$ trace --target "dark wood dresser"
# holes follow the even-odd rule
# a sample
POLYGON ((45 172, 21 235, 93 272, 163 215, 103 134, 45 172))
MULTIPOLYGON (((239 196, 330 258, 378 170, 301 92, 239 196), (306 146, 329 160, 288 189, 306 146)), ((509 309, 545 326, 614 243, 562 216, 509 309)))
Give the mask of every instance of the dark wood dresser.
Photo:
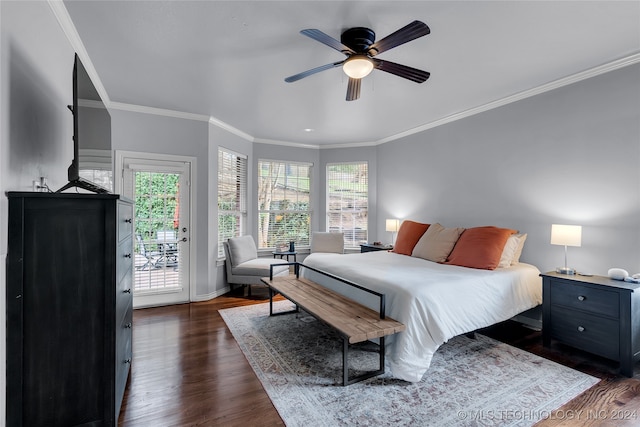
POLYGON ((543 345, 549 347, 553 338, 568 345, 620 362, 620 374, 630 377, 633 376, 634 364, 640 357, 640 284, 614 280, 601 276, 568 275, 549 272, 541 275, 543 279, 543 345))
POLYGON ((10 192, 7 267, 7 426, 73 426, 77 425, 116 426, 131 363, 132 351, 132 329, 133 205, 117 195, 30 193, 10 192))

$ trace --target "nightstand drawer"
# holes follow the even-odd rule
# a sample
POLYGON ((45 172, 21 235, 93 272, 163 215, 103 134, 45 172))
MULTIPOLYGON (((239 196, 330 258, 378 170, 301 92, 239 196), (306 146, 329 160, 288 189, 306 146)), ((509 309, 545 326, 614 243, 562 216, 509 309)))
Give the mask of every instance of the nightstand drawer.
POLYGON ((619 318, 619 294, 616 292, 584 286, 579 284, 567 283, 560 281, 553 281, 553 285, 550 290, 550 300, 552 306, 560 305, 588 312, 608 316, 617 319, 619 318))
POLYGON ((575 310, 552 306, 551 309, 551 324, 550 329, 551 337, 559 340, 574 347, 615 360, 620 360, 619 347, 619 322, 614 320, 596 316, 575 310))

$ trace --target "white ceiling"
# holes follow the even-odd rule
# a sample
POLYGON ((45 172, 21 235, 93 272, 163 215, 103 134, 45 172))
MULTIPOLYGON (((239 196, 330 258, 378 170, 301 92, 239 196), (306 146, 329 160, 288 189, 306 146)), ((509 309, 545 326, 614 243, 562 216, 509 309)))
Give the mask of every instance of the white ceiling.
POLYGON ((613 61, 620 63, 640 62, 640 2, 636 1, 178 1, 98 1, 78 0, 63 2, 111 102, 203 115, 242 132, 259 141, 278 141, 320 146, 381 142, 423 128, 548 88, 557 80, 570 81, 577 72, 591 75, 613 61), (383 53, 378 57, 431 72, 431 77, 422 85, 377 70, 363 80, 360 100, 345 102, 347 79, 339 67, 290 83, 284 83, 284 77, 345 58, 341 53, 298 33, 301 29, 316 28, 339 40, 342 30, 359 25, 374 29, 379 39, 416 19, 428 24, 431 34, 383 53))

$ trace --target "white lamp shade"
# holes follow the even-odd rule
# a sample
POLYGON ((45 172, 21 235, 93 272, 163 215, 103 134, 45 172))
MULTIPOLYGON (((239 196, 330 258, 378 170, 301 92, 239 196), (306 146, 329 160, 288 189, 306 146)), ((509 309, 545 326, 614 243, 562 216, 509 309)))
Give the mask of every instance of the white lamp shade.
POLYGON ((366 56, 362 55, 354 55, 343 64, 343 70, 347 76, 358 79, 366 76, 372 72, 373 68, 373 64, 366 56))
POLYGON ((551 244, 556 245, 572 246, 581 247, 581 237, 582 227, 577 225, 568 225, 552 224, 551 235, 551 244))
POLYGON ((397 232, 399 228, 399 222, 401 222, 397 219, 386 219, 386 231, 391 232, 397 232))

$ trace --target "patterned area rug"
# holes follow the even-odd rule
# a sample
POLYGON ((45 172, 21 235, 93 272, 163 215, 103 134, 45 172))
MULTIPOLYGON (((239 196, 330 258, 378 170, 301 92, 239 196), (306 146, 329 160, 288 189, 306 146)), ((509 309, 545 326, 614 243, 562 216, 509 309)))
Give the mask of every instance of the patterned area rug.
MULTIPOLYGON (((595 378, 478 334, 474 340, 460 335, 444 344, 435 354, 430 368, 419 383, 410 383, 392 378, 387 374, 345 387, 341 386, 342 358, 340 337, 329 328, 305 313, 269 317, 269 303, 219 311, 287 426, 336 426, 341 425, 378 426, 529 426, 550 417, 552 411, 598 382, 595 378)), ((366 344, 350 351, 351 376, 359 371, 376 368, 378 357, 373 344, 366 344)), ((284 311, 293 307, 289 301, 274 302, 274 311, 284 311)))

